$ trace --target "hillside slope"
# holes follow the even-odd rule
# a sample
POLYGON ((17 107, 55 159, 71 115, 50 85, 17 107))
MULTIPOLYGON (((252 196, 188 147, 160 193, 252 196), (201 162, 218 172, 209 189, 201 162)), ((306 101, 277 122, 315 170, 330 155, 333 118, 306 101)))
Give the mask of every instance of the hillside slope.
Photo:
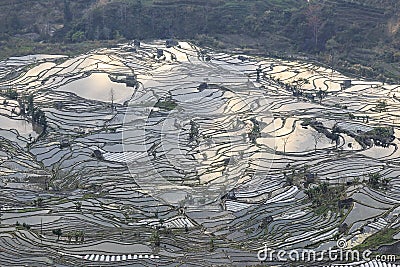
POLYGON ((60 43, 79 43, 90 40, 173 38, 189 39, 218 48, 233 48, 252 49, 258 53, 282 55, 294 55, 302 53, 340 69, 346 69, 355 74, 388 81, 398 81, 400 73, 399 65, 400 59, 400 20, 399 3, 395 0, 369 0, 365 1, 335 0, 316 1, 276 0, 211 0, 207 1, 191 0, 68 0, 61 1, 51 0, 30 1, 16 0, 4 0, 2 4, 2 11, 0 15, 0 36, 4 43, 14 37, 60 43))

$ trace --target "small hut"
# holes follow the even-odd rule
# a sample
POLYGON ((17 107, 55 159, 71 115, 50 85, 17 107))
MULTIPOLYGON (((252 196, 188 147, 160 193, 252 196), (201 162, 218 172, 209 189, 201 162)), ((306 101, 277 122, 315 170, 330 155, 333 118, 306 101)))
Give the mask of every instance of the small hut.
POLYGON ((354 201, 352 198, 346 198, 348 199, 340 200, 338 202, 338 208, 340 209, 345 208, 349 208, 353 205, 354 201))
POLYGON ((104 158, 102 152, 99 150, 94 150, 92 154, 92 158, 93 157, 99 160, 103 160, 104 158))
POLYGON ((133 45, 134 43, 134 46, 139 48, 141 44, 139 40, 134 40, 133 45))
POLYGON ((351 87, 352 83, 352 81, 350 80, 343 80, 341 84, 341 86, 342 90, 351 87))
POLYGON ((163 56, 164 54, 164 53, 163 49, 157 49, 157 58, 159 58, 163 56))
POLYGON ((273 222, 274 220, 272 216, 270 215, 266 216, 268 217, 263 218, 261 225, 259 225, 259 229, 260 227, 262 228, 266 228, 268 225, 269 224, 273 222))
POLYGON ((68 140, 67 139, 63 139, 60 143, 59 148, 60 146, 60 150, 61 149, 65 148, 70 147, 70 144, 68 140))
POLYGON ((168 48, 179 45, 179 44, 176 40, 172 39, 167 39, 169 40, 166 40, 165 44, 166 48, 168 48))
POLYGON ((208 88, 208 84, 206 82, 202 82, 198 87, 198 90, 201 91, 202 91, 208 88))

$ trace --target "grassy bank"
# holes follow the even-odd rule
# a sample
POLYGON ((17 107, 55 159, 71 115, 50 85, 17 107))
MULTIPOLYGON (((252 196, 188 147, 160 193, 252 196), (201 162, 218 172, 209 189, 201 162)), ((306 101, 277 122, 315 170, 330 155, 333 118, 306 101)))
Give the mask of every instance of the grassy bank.
POLYGON ((17 38, 12 38, 8 40, 0 42, 0 60, 6 59, 12 56, 20 56, 38 54, 52 54, 65 55, 72 56, 80 54, 85 53, 93 49, 105 47, 113 47, 124 40, 105 40, 87 41, 76 43, 54 43, 38 42, 17 38))

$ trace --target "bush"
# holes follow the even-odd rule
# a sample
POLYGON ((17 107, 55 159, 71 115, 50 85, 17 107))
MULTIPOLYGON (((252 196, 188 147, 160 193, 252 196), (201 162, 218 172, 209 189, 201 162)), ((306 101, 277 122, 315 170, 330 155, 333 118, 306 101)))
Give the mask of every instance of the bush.
POLYGON ((73 33, 71 37, 71 41, 76 43, 77 42, 81 42, 85 40, 86 39, 85 37, 85 33, 82 31, 78 31, 74 33, 73 33))

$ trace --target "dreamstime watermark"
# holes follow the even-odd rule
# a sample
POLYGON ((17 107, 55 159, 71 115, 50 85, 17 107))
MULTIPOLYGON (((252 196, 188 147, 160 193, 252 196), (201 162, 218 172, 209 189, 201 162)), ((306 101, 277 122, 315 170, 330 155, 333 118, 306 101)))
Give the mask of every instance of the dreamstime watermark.
POLYGON ((264 248, 259 250, 257 254, 258 259, 263 262, 358 262, 362 261, 367 262, 373 260, 389 262, 396 262, 396 255, 380 255, 372 256, 372 251, 368 249, 364 251, 345 249, 348 247, 346 239, 339 239, 336 244, 336 248, 330 247, 326 250, 318 251, 311 249, 297 249, 286 251, 288 250, 274 250, 265 245, 264 248))

